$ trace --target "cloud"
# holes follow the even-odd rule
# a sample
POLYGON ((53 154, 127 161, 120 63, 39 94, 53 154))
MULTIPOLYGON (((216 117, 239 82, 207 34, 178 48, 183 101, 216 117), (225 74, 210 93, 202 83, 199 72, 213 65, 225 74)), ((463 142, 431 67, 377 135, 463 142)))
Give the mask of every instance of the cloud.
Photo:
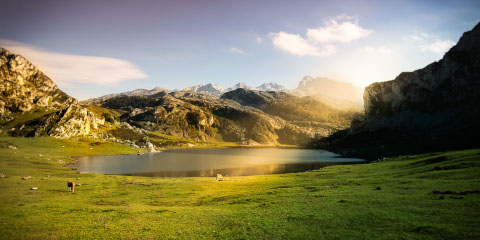
POLYGON ((318 43, 329 43, 342 42, 344 43, 353 41, 353 40, 365 37, 371 34, 372 30, 364 29, 358 25, 358 21, 350 18, 343 18, 348 20, 340 23, 335 20, 331 20, 324 23, 326 26, 313 29, 308 29, 306 34, 309 39, 313 42, 318 43))
POLYGON ((389 55, 394 51, 390 48, 385 46, 376 47, 372 47, 366 46, 368 47, 363 48, 364 51, 369 54, 376 54, 385 56, 389 55))
POLYGON ((273 33, 272 38, 274 46, 280 49, 288 52, 294 55, 300 56, 304 56, 308 55, 313 56, 325 56, 333 54, 336 50, 335 46, 331 45, 326 45, 323 49, 319 49, 318 47, 311 44, 305 39, 299 35, 291 34, 284 32, 280 32, 278 33, 273 33))
POLYGON ((135 79, 140 79, 148 77, 145 73, 132 63, 125 60, 115 58, 91 56, 85 56, 59 53, 43 50, 30 45, 14 41, 4 39, 0 39, 0 46, 5 48, 13 53, 21 55, 37 67, 48 76, 56 83, 60 85, 67 86, 74 84, 83 83, 99 85, 109 85, 118 83, 123 81, 135 79))
POLYGON ((325 26, 314 29, 307 29, 306 36, 304 37, 297 34, 291 34, 283 31, 275 33, 270 33, 273 45, 279 49, 298 56, 326 56, 336 53, 336 48, 335 43, 344 43, 368 36, 373 31, 362 28, 358 24, 357 17, 354 17, 343 14, 336 17, 336 21, 332 19, 325 22, 325 26))
POLYGON ((244 51, 234 47, 231 47, 229 50, 229 52, 240 54, 245 54, 245 52, 244 51))
POLYGON ((274 33, 272 37, 274 46, 280 49, 288 52, 295 55, 300 56, 309 55, 318 56, 318 48, 312 45, 305 39, 298 35, 291 34, 284 32, 280 32, 278 33, 274 33))
POLYGON ((261 37, 257 37, 256 39, 257 43, 261 44, 263 42, 263 38, 261 37))
POLYGON ((437 39, 432 43, 425 45, 421 46, 422 53, 423 52, 444 53, 450 49, 451 47, 455 45, 455 42, 449 40, 445 40, 437 39))

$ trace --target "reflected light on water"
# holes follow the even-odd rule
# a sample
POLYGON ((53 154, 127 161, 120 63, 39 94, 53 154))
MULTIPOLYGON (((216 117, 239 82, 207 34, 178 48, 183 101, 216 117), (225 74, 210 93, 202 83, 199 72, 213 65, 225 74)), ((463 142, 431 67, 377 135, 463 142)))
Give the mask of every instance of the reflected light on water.
POLYGON ((360 159, 340 158, 336 154, 322 150, 300 149, 256 148, 229 148, 227 149, 202 149, 172 150, 159 153, 140 155, 96 156, 80 157, 74 165, 79 172, 91 172, 105 174, 157 177, 211 177, 217 174, 232 176, 240 176, 274 174, 300 172, 318 169, 329 165, 364 162, 360 159))

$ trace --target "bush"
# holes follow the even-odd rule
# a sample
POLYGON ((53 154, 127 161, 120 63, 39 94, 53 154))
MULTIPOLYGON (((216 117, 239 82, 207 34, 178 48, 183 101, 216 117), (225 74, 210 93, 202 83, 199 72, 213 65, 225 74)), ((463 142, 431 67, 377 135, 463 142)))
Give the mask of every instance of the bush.
POLYGON ((115 122, 115 118, 112 114, 108 113, 103 113, 101 116, 106 120, 104 121, 114 124, 115 122))

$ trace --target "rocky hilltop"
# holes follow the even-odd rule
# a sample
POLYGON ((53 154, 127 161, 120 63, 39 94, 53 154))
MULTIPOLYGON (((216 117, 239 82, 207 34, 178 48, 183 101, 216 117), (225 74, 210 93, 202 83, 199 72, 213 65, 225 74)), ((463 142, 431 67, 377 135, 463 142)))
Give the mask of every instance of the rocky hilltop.
POLYGON ((393 155, 401 151, 407 151, 418 152, 424 150, 456 148, 480 147, 480 143, 477 138, 480 133, 480 111, 479 107, 480 101, 480 23, 473 30, 464 33, 457 44, 448 51, 440 61, 431 64, 422 69, 411 72, 404 72, 393 80, 372 84, 366 88, 364 93, 365 109, 365 119, 354 122, 349 130, 338 133, 322 142, 339 151, 343 148, 350 149, 346 153, 353 155, 369 154, 374 155, 393 155), (399 149, 401 145, 408 149, 399 149))
POLYGON ((13 54, 0 47, 0 125, 4 130, 9 131, 12 135, 31 136, 47 135, 64 138, 75 136, 84 136, 92 134, 92 130, 96 129, 99 124, 103 124, 103 119, 99 119, 95 115, 79 105, 77 100, 71 97, 59 89, 54 82, 28 61, 20 55, 13 54))
POLYGON ((15 55, 0 47, 0 90, 2 94, 0 96, 0 115, 5 116, 11 113, 19 113, 29 111, 36 107, 48 107, 59 108, 64 107, 73 102, 75 100, 58 89, 55 83, 24 58, 19 55, 15 55))

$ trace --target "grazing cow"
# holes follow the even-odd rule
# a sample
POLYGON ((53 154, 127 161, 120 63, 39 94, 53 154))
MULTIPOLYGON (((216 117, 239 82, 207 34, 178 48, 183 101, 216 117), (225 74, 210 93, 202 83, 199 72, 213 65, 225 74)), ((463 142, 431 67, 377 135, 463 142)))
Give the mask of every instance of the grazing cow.
POLYGON ((69 191, 74 192, 74 188, 75 186, 74 182, 69 181, 67 182, 68 190, 69 191))

